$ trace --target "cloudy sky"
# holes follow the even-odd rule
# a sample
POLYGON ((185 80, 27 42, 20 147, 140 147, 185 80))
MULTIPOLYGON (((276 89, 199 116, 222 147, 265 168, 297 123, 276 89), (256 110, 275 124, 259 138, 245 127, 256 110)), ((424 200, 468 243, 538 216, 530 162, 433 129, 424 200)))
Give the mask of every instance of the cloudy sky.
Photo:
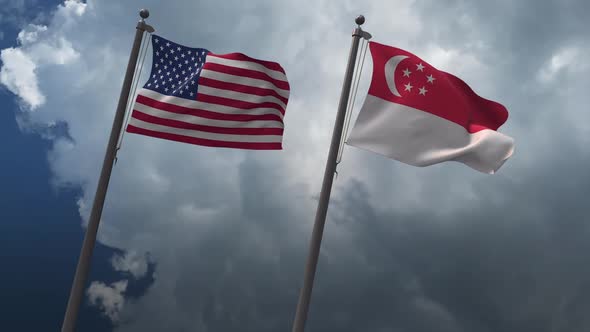
MULTIPOLYGON (((28 330, 59 329, 106 145, 140 8, 150 8, 149 23, 164 37, 188 46, 206 48, 216 53, 239 52, 280 63, 286 71, 292 90, 287 110, 283 151, 247 151, 206 148, 126 134, 111 180, 80 324, 84 331, 289 331, 292 323, 355 18, 361 12, 367 19, 364 27, 378 42, 406 49, 439 68, 463 78, 480 96, 502 102, 511 114, 501 131, 516 140, 516 154, 494 175, 486 175, 454 162, 419 169, 347 146, 333 191, 306 331, 483 332, 574 332, 590 330, 590 264, 590 227, 588 220, 590 122, 588 118, 590 75, 590 42, 586 36, 590 3, 582 0, 462 1, 409 0, 367 1, 332 0, 195 2, 178 0, 161 2, 0 0, 0 84, 2 149, 8 160, 0 165, 3 186, 0 216, 0 251, 7 268, 0 278, 1 309, 9 314, 7 330, 22 330, 22 317, 39 317, 40 326, 28 323, 28 330)), ((367 92, 372 64, 367 54, 353 119, 367 92)), ((149 54, 139 82, 144 83, 151 60, 149 54)))

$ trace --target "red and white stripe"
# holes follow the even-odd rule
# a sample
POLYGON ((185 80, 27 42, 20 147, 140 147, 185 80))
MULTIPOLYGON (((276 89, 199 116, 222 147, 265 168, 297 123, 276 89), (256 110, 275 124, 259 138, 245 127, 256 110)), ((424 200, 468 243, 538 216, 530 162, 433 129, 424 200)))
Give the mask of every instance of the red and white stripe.
POLYGON ((139 91, 127 129, 128 132, 204 146, 264 150, 275 150, 282 149, 282 139, 284 127, 283 121, 290 92, 289 84, 283 68, 277 63, 254 59, 239 53, 220 55, 208 53, 200 75, 196 100, 192 100, 166 95, 144 88, 139 91))

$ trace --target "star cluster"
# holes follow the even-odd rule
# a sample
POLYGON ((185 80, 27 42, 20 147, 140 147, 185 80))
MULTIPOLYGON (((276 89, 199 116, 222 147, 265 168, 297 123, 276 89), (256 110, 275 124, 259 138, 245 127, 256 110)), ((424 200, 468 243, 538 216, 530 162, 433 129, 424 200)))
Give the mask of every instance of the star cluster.
POLYGON ((403 91, 405 95, 411 95, 416 93, 422 96, 426 96, 430 89, 434 86, 436 78, 434 77, 432 73, 425 73, 425 67, 420 61, 420 63, 407 66, 405 68, 402 72, 403 73, 402 78, 405 82, 403 91))

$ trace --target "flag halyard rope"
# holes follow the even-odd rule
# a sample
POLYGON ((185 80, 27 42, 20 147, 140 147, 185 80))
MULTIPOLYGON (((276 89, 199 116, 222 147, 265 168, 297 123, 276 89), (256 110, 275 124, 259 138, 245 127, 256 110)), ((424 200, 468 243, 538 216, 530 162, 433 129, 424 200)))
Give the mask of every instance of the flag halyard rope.
MULTIPOLYGON (((347 108, 343 132, 340 143, 338 155, 336 163, 337 165, 341 163, 345 143, 348 132, 353 108, 355 103, 361 76, 365 61, 366 54, 368 47, 368 40, 363 38, 361 41, 361 48, 360 52, 363 56, 358 58, 354 75, 353 79, 352 96, 349 101, 347 108)), ((335 174, 337 178, 338 174, 336 169, 335 174)))
MULTIPOLYGON (((134 78, 132 85, 130 97, 127 102, 126 115, 123 127, 123 131, 117 145, 116 152, 117 155, 122 146, 123 140, 125 133, 125 129, 127 126, 131 113, 131 109, 133 105, 135 98, 139 81, 145 60, 146 55, 149 44, 152 34, 151 32, 147 32, 144 36, 142 40, 142 46, 140 50, 140 58, 136 66, 135 73, 138 73, 134 78)), ((117 164, 118 154, 114 161, 115 165, 117 164)))

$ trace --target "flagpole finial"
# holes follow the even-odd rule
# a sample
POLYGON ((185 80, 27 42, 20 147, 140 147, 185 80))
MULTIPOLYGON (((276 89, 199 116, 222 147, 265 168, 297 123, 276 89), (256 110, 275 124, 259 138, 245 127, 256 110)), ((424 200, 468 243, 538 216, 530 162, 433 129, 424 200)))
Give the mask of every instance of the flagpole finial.
POLYGON ((140 14, 141 19, 137 24, 137 29, 144 30, 142 31, 147 31, 148 33, 152 33, 156 30, 153 27, 145 23, 145 18, 146 20, 149 16, 149 10, 144 8, 139 11, 139 16, 140 14))
POLYGON ((139 14, 142 19, 147 19, 149 16, 149 10, 147 9, 141 9, 139 13, 139 14))
POLYGON ((360 26, 360 25, 364 24, 365 20, 365 17, 363 15, 359 15, 355 20, 355 23, 360 26))

